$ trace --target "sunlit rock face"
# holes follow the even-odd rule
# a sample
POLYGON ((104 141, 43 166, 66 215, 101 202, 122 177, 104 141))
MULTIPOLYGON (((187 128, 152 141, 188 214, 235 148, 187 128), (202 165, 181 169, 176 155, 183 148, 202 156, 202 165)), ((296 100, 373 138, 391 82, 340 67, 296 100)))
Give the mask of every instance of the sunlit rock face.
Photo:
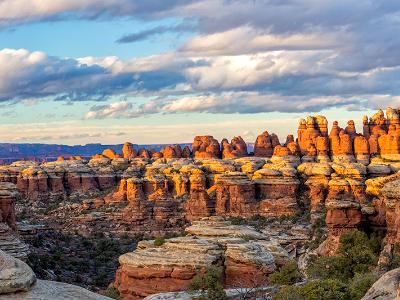
POLYGON ((289 259, 287 252, 282 248, 262 234, 250 227, 246 226, 233 225, 229 222, 217 217, 212 217, 194 221, 186 230, 187 236, 169 239, 163 244, 158 246, 154 245, 154 241, 144 241, 139 243, 137 250, 123 255, 119 258, 120 266, 117 272, 115 284, 124 299, 139 299, 145 296, 161 292, 186 290, 194 276, 205 271, 207 267, 214 265, 223 267, 224 273, 224 285, 229 286, 253 287, 258 285, 254 278, 260 279, 275 271, 278 263, 282 264, 289 259))
POLYGON ((215 158, 220 158, 221 156, 221 151, 219 142, 211 136, 196 136, 192 145, 192 150, 194 158, 201 159, 206 158, 204 159, 215 158))
MULTIPOLYGON (((239 135, 230 141, 223 139, 221 143, 211 136, 196 136, 191 147, 182 148, 177 145, 169 145, 157 152, 153 150, 135 149, 131 143, 125 143, 119 154, 109 149, 87 161, 78 158, 64 159, 42 164, 26 161, 0 166, 0 182, 15 184, 18 191, 24 201, 47 203, 69 199, 77 200, 94 198, 91 205, 97 209, 102 206, 120 206, 118 213, 113 216, 112 221, 129 231, 161 232, 179 227, 188 222, 211 216, 268 217, 292 216, 309 211, 312 223, 325 216, 329 231, 328 240, 320 252, 328 254, 335 252, 339 238, 343 233, 355 228, 373 226, 384 229, 388 227, 388 240, 398 240, 395 236, 397 220, 393 197, 378 189, 374 181, 380 182, 381 178, 391 178, 400 168, 398 140, 399 134, 399 110, 389 109, 385 112, 379 111, 370 118, 363 118, 363 134, 357 132, 353 121, 349 120, 342 129, 337 121, 330 126, 324 116, 309 116, 300 120, 296 138, 291 134, 282 145, 277 136, 266 131, 257 137, 252 154, 248 150, 245 142, 239 135)), ((10 212, 10 202, 5 194, 1 203, 2 217, 11 229, 13 216, 10 212)))
POLYGON ((15 202, 19 200, 20 196, 14 183, 0 182, 0 250, 4 251, 8 254, 21 259, 26 260, 29 250, 28 246, 19 238, 16 226, 15 211, 15 207, 14 209, 15 202))

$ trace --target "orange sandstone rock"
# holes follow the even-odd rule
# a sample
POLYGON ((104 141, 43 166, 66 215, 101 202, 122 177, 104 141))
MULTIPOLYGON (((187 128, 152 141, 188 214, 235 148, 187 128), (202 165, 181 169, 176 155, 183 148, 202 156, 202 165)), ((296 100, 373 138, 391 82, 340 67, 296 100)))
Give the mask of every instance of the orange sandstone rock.
POLYGON ((271 157, 273 154, 274 148, 279 145, 280 145, 278 137, 274 134, 270 134, 266 131, 257 137, 257 138, 255 142, 254 149, 254 155, 260 157, 271 157))
POLYGON ((129 142, 125 142, 122 148, 123 157, 130 160, 136 157, 137 156, 137 152, 136 151, 133 147, 132 143, 129 142))
POLYGON ((102 153, 103 156, 111 159, 117 158, 115 157, 117 156, 115 151, 112 149, 105 149, 102 153))
POLYGON ((220 146, 217 140, 215 139, 211 136, 196 136, 194 139, 193 145, 192 146, 192 150, 193 154, 196 159, 213 158, 219 158, 221 157, 221 153, 220 146))

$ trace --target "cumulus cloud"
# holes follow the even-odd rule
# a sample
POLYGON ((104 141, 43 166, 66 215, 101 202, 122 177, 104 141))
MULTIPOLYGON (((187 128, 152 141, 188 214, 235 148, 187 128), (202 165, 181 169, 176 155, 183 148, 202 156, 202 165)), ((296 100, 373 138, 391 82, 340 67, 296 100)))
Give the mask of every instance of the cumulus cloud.
POLYGON ((167 70, 161 73, 153 72, 143 72, 137 73, 128 69, 113 71, 112 58, 104 58, 101 63, 90 63, 88 59, 81 59, 61 58, 49 56, 42 52, 30 52, 24 49, 2 49, 0 53, 0 63, 2 67, 0 71, 0 101, 23 101, 27 105, 33 105, 40 98, 51 97, 55 100, 64 101, 86 101, 93 100, 97 101, 106 99, 112 95, 120 95, 128 92, 149 89, 155 90, 176 84, 180 78, 167 74, 167 70))
POLYGON ((124 101, 120 102, 117 102, 106 105, 96 105, 91 107, 89 112, 85 113, 84 119, 95 119, 116 118, 120 118, 122 117, 129 118, 133 117, 131 113, 127 112, 132 108, 132 104, 128 102, 124 101))
POLYGON ((0 24, 6 25, 45 19, 82 18, 109 18, 130 17, 143 20, 158 21, 173 18, 182 22, 177 25, 160 25, 127 35, 119 39, 119 43, 138 42, 156 35, 190 30, 198 33, 178 48, 165 53, 123 60, 115 56, 70 58, 51 57, 42 52, 30 52, 26 50, 6 49, 0 51, 0 101, 36 101, 44 97, 66 102, 90 100, 101 101, 114 96, 124 96, 120 99, 139 96, 147 97, 148 101, 137 107, 128 101, 92 106, 84 119, 134 118, 150 114, 192 112, 223 113, 249 113, 275 111, 315 111, 331 107, 344 107, 351 110, 375 106, 379 103, 398 103, 400 72, 400 51, 399 24, 400 6, 399 1, 342 0, 328 1, 290 0, 285 1, 253 0, 146 1, 136 0, 56 0, 52 1, 4 0, 0 2, 0 24))
POLYGON ((170 10, 179 5, 192 2, 191 0, 170 0, 161 2, 156 0, 54 0, 50 1, 34 0, 2 0, 0 3, 0 23, 4 26, 20 23, 41 20, 53 20, 77 18, 85 18, 89 19, 100 18, 110 18, 124 16, 133 16, 147 18, 154 14, 160 14, 166 11, 170 10))
POLYGON ((340 46, 349 37, 345 37, 346 32, 329 33, 323 32, 295 33, 287 34, 272 34, 267 30, 261 30, 245 25, 242 27, 238 27, 225 31, 209 34, 205 34, 194 37, 182 47, 181 51, 189 53, 194 56, 202 55, 234 55, 258 53, 263 51, 296 50, 331 50, 340 46))
POLYGON ((224 92, 219 94, 210 94, 187 96, 176 98, 156 98, 149 101, 142 105, 136 106, 126 102, 119 102, 106 105, 93 106, 85 115, 84 119, 126 118, 128 119, 141 117, 146 115, 159 114, 213 113, 228 114, 253 114, 271 112, 281 112, 292 113, 305 111, 308 112, 316 112, 326 109, 341 107, 348 110, 356 110, 377 109, 384 105, 396 107, 400 106, 400 97, 394 97, 387 95, 364 95, 347 97, 329 96, 317 96, 313 97, 303 96, 292 96, 276 94, 265 94, 257 92, 224 92))

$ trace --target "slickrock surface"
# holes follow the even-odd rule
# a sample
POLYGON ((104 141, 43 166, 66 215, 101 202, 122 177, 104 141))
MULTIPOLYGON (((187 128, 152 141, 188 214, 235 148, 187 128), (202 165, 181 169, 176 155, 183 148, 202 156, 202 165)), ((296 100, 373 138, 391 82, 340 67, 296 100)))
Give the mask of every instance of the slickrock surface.
POLYGON ((399 299, 400 295, 400 268, 397 268, 386 273, 375 282, 362 299, 363 300, 394 300, 399 299))
POLYGON ((140 242, 136 251, 122 255, 119 259, 120 267, 117 272, 115 284, 124 299, 135 299, 156 293, 172 291, 178 291, 186 289, 195 275, 204 272, 206 268, 212 265, 222 266, 224 270, 224 285, 229 286, 254 287, 266 282, 266 276, 276 270, 276 264, 288 261, 289 255, 284 249, 259 232, 248 226, 234 225, 220 217, 213 217, 195 221, 186 230, 188 236, 170 239, 157 248, 152 241, 140 242))
POLYGON ((0 298, 6 300, 55 300, 68 299, 97 300, 105 300, 110 298, 93 293, 80 287, 58 282, 36 280, 35 274, 33 272, 27 264, 20 260, 12 257, 0 250, 0 298))
POLYGON ((22 261, 14 258, 4 252, 0 249, 0 294, 14 293, 20 291, 27 291, 36 281, 35 275, 28 265, 22 261))

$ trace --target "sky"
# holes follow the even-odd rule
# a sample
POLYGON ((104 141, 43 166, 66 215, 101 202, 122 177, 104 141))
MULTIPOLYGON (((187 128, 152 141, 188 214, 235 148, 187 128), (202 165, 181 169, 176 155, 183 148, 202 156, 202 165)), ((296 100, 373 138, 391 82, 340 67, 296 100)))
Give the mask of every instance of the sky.
POLYGON ((326 115, 330 125, 336 119, 343 128, 349 119, 354 119, 359 129, 363 115, 371 115, 377 108, 400 107, 400 1, 394 0, 167 0, 0 0, 0 142, 81 144, 92 143, 112 144, 128 141, 139 144, 192 142, 194 135, 208 134, 220 139, 240 135, 250 143, 263 131, 276 132, 283 141, 287 134, 295 134, 299 119, 308 115, 326 115))

